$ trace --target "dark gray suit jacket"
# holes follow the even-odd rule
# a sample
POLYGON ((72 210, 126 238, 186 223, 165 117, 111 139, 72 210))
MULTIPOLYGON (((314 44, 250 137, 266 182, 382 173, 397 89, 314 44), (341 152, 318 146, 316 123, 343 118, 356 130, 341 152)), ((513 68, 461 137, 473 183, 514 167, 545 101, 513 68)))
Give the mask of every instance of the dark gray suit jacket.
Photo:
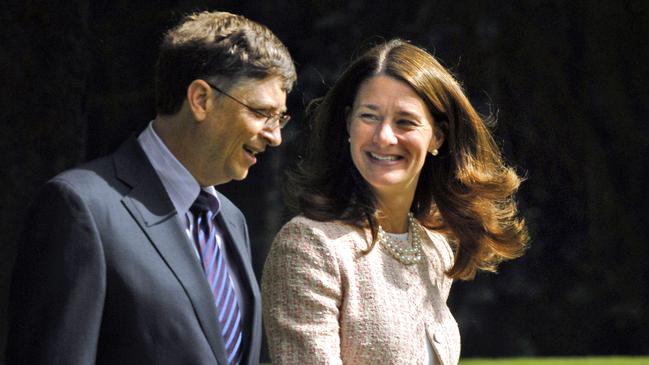
MULTIPOLYGON (((135 139, 130 139, 114 154, 60 174, 47 183, 35 200, 18 251, 10 298, 10 327, 7 351, 8 364, 226 364, 226 355, 211 293, 182 221, 176 212, 161 182, 135 139)), ((245 335, 242 364, 258 364, 261 339, 261 318, 259 290, 250 261, 250 246, 245 219, 239 210, 221 194, 220 226, 224 227, 244 282, 242 289, 249 297, 252 310, 243 326, 245 335)))

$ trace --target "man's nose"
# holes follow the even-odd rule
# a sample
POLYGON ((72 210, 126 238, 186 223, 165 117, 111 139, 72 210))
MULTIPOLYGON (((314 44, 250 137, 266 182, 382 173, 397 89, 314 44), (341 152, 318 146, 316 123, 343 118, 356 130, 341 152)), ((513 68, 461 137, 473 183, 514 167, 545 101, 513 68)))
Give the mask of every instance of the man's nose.
POLYGON ((280 145, 282 141, 281 130, 279 126, 272 129, 270 129, 266 128, 262 130, 262 136, 267 140, 269 145, 275 147, 280 145))

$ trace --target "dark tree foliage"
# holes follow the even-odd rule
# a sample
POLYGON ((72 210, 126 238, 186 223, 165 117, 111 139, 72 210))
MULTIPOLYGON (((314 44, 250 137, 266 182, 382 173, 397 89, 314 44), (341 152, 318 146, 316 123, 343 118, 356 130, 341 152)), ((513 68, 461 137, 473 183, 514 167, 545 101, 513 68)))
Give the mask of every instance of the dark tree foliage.
POLYGON ((0 237, 0 354, 0 364, 4 362, 4 353, 6 333, 7 293, 17 238, 24 224, 23 219, 27 205, 38 187, 57 173, 83 161, 85 157, 87 138, 86 102, 88 94, 87 76, 90 69, 88 45, 88 1, 72 0, 58 4, 47 2, 37 2, 26 4, 22 1, 9 1, 1 7, 0 21, 4 26, 0 36, 1 81, 0 112, 2 123, 0 134, 0 237))
POLYGON ((111 152, 131 134, 140 132, 153 117, 153 66, 162 32, 191 10, 216 9, 239 13, 268 26, 287 44, 295 59, 300 79, 288 102, 293 117, 280 147, 265 153, 245 181, 228 184, 219 188, 239 205, 247 216, 255 251, 255 266, 259 274, 274 234, 289 217, 283 205, 280 190, 284 171, 298 161, 309 128, 304 119, 304 108, 312 98, 323 95, 354 55, 364 47, 386 38, 401 37, 427 48, 458 76, 480 113, 496 116, 495 134, 508 159, 527 179, 519 194, 520 207, 530 226, 532 246, 523 258, 503 264, 498 275, 479 275, 475 281, 456 283, 450 301, 463 335, 463 356, 623 354, 649 354, 649 223, 646 218, 649 202, 644 186, 649 173, 649 86, 649 1, 498 1, 280 1, 73 1, 59 3, 10 1, 1 11, 6 29, 1 35, 3 130, 0 137, 2 166, 0 280, 0 352, 4 348, 6 296, 16 239, 24 222, 24 210, 30 196, 43 182, 68 167, 111 152))

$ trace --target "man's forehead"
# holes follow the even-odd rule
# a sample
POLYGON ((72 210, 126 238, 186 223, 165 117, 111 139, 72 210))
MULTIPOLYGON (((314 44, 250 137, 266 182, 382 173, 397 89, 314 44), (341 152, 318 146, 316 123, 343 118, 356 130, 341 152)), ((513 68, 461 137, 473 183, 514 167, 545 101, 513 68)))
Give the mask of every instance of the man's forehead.
POLYGON ((235 86, 232 88, 232 92, 237 94, 251 103, 264 104, 260 106, 277 109, 284 109, 287 95, 281 78, 277 77, 270 77, 263 79, 248 79, 237 82, 235 86))

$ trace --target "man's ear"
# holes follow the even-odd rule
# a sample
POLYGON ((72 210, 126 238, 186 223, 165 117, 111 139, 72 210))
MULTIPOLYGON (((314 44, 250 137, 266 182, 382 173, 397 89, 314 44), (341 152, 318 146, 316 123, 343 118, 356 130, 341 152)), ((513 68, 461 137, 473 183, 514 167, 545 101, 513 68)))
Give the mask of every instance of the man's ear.
POLYGON ((214 105, 210 97, 212 93, 210 86, 203 80, 198 79, 191 82, 187 89, 186 98, 189 108, 192 113, 195 120, 200 122, 206 118, 208 108, 214 105))

